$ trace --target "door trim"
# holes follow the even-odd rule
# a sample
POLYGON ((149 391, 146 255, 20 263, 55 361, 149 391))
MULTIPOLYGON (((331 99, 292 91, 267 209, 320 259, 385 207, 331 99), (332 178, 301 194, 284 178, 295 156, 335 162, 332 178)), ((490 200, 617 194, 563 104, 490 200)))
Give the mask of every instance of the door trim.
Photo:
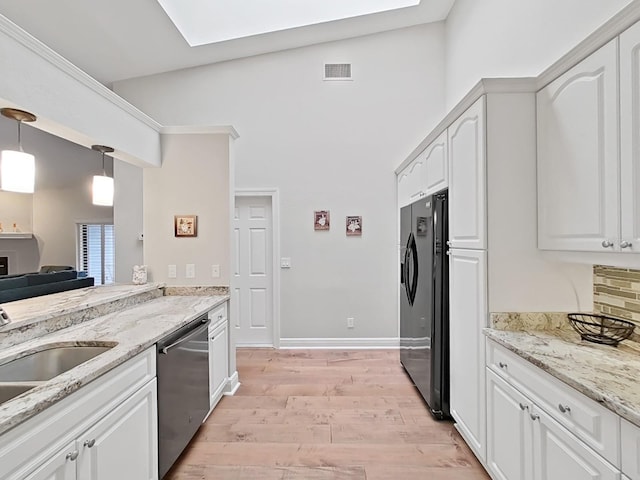
MULTIPOLYGON (((280 268, 279 264, 280 254, 280 224, 279 189, 275 188, 236 188, 234 194, 234 204, 233 214, 235 214, 235 197, 270 197, 271 201, 272 227, 272 271, 273 329, 273 347, 280 349, 280 268)), ((231 276, 230 283, 233 284, 233 276, 231 276)))

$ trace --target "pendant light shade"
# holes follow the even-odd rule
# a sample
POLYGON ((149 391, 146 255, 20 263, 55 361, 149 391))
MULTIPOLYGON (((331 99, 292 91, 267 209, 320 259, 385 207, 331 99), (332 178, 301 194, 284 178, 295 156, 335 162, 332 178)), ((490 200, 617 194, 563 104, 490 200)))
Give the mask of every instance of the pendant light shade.
POLYGON ((33 193, 35 180, 35 159, 33 155, 23 152, 21 142, 21 123, 35 121, 36 117, 31 113, 11 108, 2 108, 0 112, 3 116, 14 119, 18 122, 18 150, 3 150, 0 154, 0 186, 1 190, 24 193, 33 193))
POLYGON ((101 145, 93 145, 91 148, 102 153, 102 161, 103 175, 94 175, 92 188, 93 194, 93 199, 92 203, 95 205, 104 206, 113 206, 114 190, 114 178, 106 176, 105 165, 105 153, 110 153, 114 151, 114 149, 110 147, 101 145))

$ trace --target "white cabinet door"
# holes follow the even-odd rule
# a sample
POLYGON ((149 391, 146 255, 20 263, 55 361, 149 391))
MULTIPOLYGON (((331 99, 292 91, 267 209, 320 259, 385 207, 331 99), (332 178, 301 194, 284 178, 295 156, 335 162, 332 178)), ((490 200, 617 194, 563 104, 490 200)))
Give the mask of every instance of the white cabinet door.
POLYGON ((621 421, 621 463, 622 471, 633 480, 640 480, 640 428, 632 424, 623 418, 621 421))
POLYGON ((538 247, 544 249, 594 251, 611 251, 619 249, 618 206, 618 106, 617 39, 616 38, 537 93, 538 173, 538 247))
POLYGON ((532 437, 531 420, 529 416, 532 404, 527 398, 488 369, 487 377, 487 466, 495 480, 532 480, 532 437))
POLYGON ((485 251, 477 250, 450 250, 450 412, 457 423, 457 427, 477 456, 484 460, 486 456, 485 432, 486 426, 485 395, 485 343, 482 329, 487 326, 486 286, 487 280, 487 255, 485 251))
POLYGON ((424 196, 426 188, 426 163, 424 151, 397 175, 398 208, 400 208, 409 204, 416 200, 421 196, 424 196))
POLYGON ((23 478, 26 480, 76 480, 76 468, 78 453, 76 446, 76 442, 72 442, 54 455, 30 474, 23 478))
POLYGON ((210 407, 213 408, 221 398, 228 379, 228 334, 227 321, 209 330, 209 369, 210 379, 209 383, 210 401, 210 407))
POLYGON ((479 249, 486 249, 486 165, 485 96, 477 101, 460 117, 448 128, 449 190, 449 241, 452 248, 479 249))
POLYGON ((557 480, 561 479, 582 480, 619 480, 620 472, 600 456, 571 434, 554 420, 538 408, 534 407, 532 411, 534 456, 534 468, 535 480, 557 480))
POLYGON ((425 169, 426 195, 431 195, 448 187, 448 169, 447 146, 447 135, 444 131, 440 136, 425 149, 424 160, 425 158, 425 169))
POLYGON ((625 31, 620 37, 620 142, 621 153, 620 165, 621 179, 620 186, 621 248, 621 252, 640 252, 640 22, 625 31))
POLYGON ((77 448, 80 453, 78 460, 78 477, 83 480, 108 480, 121 479, 156 480, 158 476, 157 437, 157 395, 156 379, 148 383, 115 409, 77 440, 77 448))

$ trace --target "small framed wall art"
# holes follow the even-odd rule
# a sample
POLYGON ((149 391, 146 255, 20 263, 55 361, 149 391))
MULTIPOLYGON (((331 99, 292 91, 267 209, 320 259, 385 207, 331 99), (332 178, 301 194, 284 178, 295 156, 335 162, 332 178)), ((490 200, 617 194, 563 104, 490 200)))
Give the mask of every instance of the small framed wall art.
POLYGON ((346 216, 346 236, 362 236, 362 216, 346 216))
POLYGON ((330 212, 327 210, 322 210, 320 211, 314 211, 314 230, 330 230, 330 212))
POLYGON ((197 237, 197 215, 174 215, 174 233, 175 237, 197 237))

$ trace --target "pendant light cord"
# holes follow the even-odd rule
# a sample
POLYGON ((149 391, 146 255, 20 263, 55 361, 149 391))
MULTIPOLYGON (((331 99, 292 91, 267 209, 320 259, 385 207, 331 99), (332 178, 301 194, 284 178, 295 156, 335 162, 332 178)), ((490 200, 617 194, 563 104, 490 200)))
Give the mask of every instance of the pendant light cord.
POLYGON ((18 129, 18 148, 20 152, 24 152, 21 142, 21 127, 22 121, 18 120, 17 119, 18 129))
POLYGON ((102 152, 102 164, 103 176, 107 177, 106 176, 105 163, 105 154, 106 153, 102 152))

